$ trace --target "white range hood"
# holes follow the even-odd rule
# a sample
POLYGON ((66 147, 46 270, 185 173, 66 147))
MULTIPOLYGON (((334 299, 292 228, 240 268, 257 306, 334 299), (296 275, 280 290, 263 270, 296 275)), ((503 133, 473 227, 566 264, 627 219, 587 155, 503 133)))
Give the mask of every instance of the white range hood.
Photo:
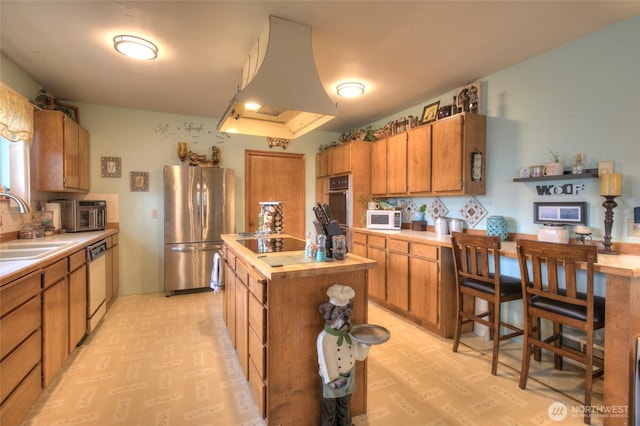
POLYGON ((240 88, 231 101, 217 127, 218 131, 225 132, 269 137, 292 140, 337 117, 337 107, 328 96, 323 87, 316 70, 311 45, 311 28, 270 15, 268 24, 264 28, 251 52, 243 70, 240 88), (259 105, 257 110, 251 108, 251 104, 259 105))

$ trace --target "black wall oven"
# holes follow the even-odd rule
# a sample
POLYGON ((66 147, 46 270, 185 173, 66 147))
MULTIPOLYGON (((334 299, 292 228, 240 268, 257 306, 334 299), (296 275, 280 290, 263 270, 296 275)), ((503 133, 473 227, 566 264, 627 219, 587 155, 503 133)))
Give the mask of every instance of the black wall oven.
POLYGON ((329 182, 328 203, 332 213, 333 219, 337 221, 342 229, 344 234, 347 235, 348 229, 351 225, 351 211, 350 188, 350 175, 330 177, 329 182))

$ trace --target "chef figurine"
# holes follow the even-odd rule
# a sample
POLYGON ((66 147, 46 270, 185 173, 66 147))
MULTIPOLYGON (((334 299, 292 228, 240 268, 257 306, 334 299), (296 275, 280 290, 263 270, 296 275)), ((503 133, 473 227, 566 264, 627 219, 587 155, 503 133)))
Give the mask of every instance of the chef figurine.
POLYGON ((349 321, 352 310, 351 300, 355 294, 354 290, 349 286, 334 284, 328 290, 329 302, 319 306, 320 313, 325 320, 324 328, 317 338, 317 347, 319 368, 322 384, 322 426, 351 426, 350 402, 351 395, 355 390, 355 361, 365 360, 371 346, 352 341, 349 333, 351 326, 349 321))

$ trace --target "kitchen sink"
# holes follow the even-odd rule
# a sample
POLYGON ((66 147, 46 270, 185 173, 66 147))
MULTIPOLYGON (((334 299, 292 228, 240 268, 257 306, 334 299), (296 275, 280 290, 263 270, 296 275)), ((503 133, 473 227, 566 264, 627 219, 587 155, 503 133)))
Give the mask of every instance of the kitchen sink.
POLYGON ((23 241, 0 244, 0 261, 12 261, 36 259, 47 255, 52 251, 62 248, 73 243, 69 242, 24 242, 23 241))

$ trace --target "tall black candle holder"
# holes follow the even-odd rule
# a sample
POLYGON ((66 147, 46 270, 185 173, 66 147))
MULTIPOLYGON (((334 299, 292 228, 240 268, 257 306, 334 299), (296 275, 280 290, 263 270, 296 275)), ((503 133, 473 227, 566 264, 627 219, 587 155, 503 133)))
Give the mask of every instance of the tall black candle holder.
POLYGON ((611 250, 611 233, 613 222, 613 209, 618 205, 615 201, 616 196, 610 195, 602 195, 605 199, 602 205, 605 209, 605 217, 604 222, 605 232, 603 240, 604 248, 603 250, 599 250, 599 253, 606 254, 615 255, 619 254, 618 252, 611 250))

